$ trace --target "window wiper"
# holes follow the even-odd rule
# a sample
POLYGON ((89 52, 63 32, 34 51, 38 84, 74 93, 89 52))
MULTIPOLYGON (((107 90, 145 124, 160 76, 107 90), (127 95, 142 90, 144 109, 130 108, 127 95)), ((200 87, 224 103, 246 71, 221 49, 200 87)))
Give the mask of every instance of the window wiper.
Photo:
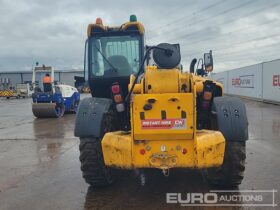
POLYGON ((112 65, 106 57, 100 50, 97 46, 94 45, 95 49, 99 50, 98 51, 106 62, 109 64, 114 71, 118 72, 118 69, 112 65))

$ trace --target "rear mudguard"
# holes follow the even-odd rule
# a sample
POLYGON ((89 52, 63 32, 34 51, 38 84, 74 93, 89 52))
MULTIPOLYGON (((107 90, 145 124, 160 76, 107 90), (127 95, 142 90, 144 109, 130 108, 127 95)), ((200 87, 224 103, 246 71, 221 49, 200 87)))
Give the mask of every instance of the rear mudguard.
POLYGON ((228 141, 232 142, 239 141, 244 141, 248 140, 248 122, 246 112, 246 108, 243 102, 238 98, 232 97, 224 96, 222 97, 215 97, 213 101, 212 108, 212 114, 214 115, 215 123, 215 128, 222 132, 227 142, 228 141))
POLYGON ((112 100, 105 98, 84 98, 79 104, 78 111, 76 117, 75 127, 74 134, 77 137, 100 137, 101 133, 101 125, 103 117, 108 111, 112 103, 112 100))

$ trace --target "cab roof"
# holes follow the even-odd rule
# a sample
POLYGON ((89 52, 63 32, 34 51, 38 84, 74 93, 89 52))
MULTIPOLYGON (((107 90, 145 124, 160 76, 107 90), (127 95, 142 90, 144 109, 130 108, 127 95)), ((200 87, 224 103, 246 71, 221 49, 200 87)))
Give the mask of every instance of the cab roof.
POLYGON ((119 27, 114 27, 104 26, 101 19, 97 17, 96 22, 96 23, 88 25, 87 34, 88 37, 91 37, 99 34, 109 32, 107 33, 114 32, 135 32, 143 35, 145 31, 144 28, 144 27, 141 22, 135 21, 130 21, 123 24, 119 27))

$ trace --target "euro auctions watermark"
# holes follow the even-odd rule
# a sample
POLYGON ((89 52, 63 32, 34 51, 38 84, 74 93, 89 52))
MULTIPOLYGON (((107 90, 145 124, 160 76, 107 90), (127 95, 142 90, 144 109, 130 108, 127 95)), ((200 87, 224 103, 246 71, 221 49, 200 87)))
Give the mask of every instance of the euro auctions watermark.
POLYGON ((209 192, 203 193, 166 193, 166 204, 178 204, 182 206, 229 206, 233 207, 235 206, 239 206, 258 207, 256 206, 265 207, 276 207, 277 205, 275 200, 275 196, 278 191, 274 189, 272 190, 210 190, 209 192))

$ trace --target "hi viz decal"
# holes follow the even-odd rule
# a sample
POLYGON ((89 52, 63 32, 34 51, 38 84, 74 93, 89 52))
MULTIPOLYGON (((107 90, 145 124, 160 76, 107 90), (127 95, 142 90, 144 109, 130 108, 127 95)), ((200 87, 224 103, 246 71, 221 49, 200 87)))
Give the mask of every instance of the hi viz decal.
POLYGON ((186 119, 166 119, 162 120, 158 119, 148 119, 146 120, 141 120, 141 128, 144 129, 171 129, 177 130, 186 129, 186 119))

